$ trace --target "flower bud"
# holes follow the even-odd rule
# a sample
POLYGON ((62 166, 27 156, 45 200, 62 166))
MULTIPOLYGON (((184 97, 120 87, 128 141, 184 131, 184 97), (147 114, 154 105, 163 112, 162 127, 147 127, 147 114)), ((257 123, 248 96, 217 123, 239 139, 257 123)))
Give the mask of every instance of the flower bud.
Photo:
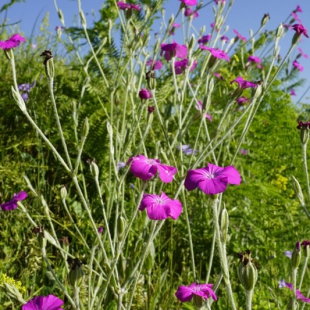
POLYGON ((301 144, 306 145, 308 143, 309 137, 309 131, 308 127, 302 127, 300 130, 300 138, 301 144))
POLYGON ((126 221, 124 217, 120 216, 118 219, 118 235, 119 239, 122 239, 125 229, 127 225, 126 226, 126 221))
POLYGON ((276 37, 278 38, 282 37, 283 33, 284 33, 283 28, 282 22, 278 27, 276 31, 276 37))
POLYGON ((269 20, 270 19, 270 15, 267 13, 265 14, 264 15, 261 21, 261 26, 262 28, 265 24, 266 26, 266 24, 269 20))
POLYGON ((83 282, 84 276, 84 272, 82 268, 82 263, 78 258, 72 259, 73 258, 68 258, 68 262, 71 268, 68 275, 68 281, 71 286, 75 288, 81 286, 83 282))
POLYGON ((96 178, 98 178, 99 174, 99 169, 95 162, 93 161, 91 161, 90 164, 90 170, 92 175, 96 178))
POLYGON ((87 27, 86 20, 85 16, 82 10, 79 11, 79 12, 81 20, 81 23, 84 29, 85 28, 87 27))
POLYGON ((228 213, 225 207, 221 212, 220 221, 221 235, 221 239, 223 243, 226 243, 227 239, 229 223, 229 218, 228 213))
POLYGON ((22 111, 26 111, 26 107, 25 103, 23 99, 19 93, 20 92, 15 91, 15 90, 13 86, 11 86, 12 94, 14 99, 18 105, 21 110, 22 111))
POLYGON ((62 186, 60 190, 60 195, 62 200, 65 200, 67 195, 67 190, 65 186, 62 186))
POLYGON ((302 206, 303 205, 305 204, 303 193, 300 185, 297 179, 293 176, 292 175, 293 183, 293 187, 296 195, 298 199, 302 206))
POLYGON ((89 131, 89 122, 87 116, 84 121, 82 133, 82 137, 85 139, 88 135, 89 131))
POLYGON ((300 242, 297 242, 295 248, 292 253, 291 264, 293 269, 297 269, 299 267, 301 256, 300 246, 300 242))
POLYGON ((245 254, 243 253, 239 253, 240 261, 238 271, 238 275, 241 283, 245 289, 246 291, 250 291, 254 289, 258 277, 257 268, 251 257, 251 253, 248 249, 245 254))
POLYGON ((4 50, 5 56, 6 56, 8 60, 14 59, 14 54, 13 49, 6 49, 4 50))
POLYGON ((64 17, 62 10, 60 9, 58 9, 58 13, 57 11, 58 15, 58 16, 60 20, 60 21, 64 26, 65 22, 64 17))

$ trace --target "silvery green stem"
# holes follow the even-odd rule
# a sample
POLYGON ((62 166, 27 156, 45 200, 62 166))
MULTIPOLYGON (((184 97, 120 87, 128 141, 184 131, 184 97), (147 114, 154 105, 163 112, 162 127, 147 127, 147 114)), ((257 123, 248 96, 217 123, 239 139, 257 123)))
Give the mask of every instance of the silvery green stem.
MULTIPOLYGON (((54 115, 56 122, 58 130, 59 135, 64 149, 67 160, 68 165, 71 171, 72 169, 72 165, 70 156, 68 150, 66 142, 64 136, 60 121, 59 117, 56 103, 53 90, 53 77, 47 77, 48 79, 48 87, 52 103, 53 107, 54 115)), ((52 60, 53 59, 49 60, 52 61, 52 60)))
POLYGON ((245 291, 246 295, 246 310, 251 310, 252 308, 252 301, 254 290, 247 290, 245 291))
MULTIPOLYGON (((294 301, 298 300, 297 299, 296 295, 297 279, 297 274, 298 268, 292 268, 292 279, 293 293, 293 297, 294 301)), ((296 304, 296 302, 294 302, 292 304, 292 310, 296 310, 297 309, 296 304)))
POLYGON ((308 199, 308 203, 310 200, 310 187, 309 176, 307 164, 307 145, 309 144, 305 143, 307 144, 302 144, 302 150, 303 164, 303 168, 306 178, 307 191, 308 199))
POLYGON ((301 290, 302 284, 304 278, 305 272, 306 272, 309 259, 309 256, 307 255, 306 254, 305 259, 303 264, 302 271, 300 276, 300 280, 298 289, 301 290))
POLYGON ((233 310, 237 310, 234 299, 231 285, 230 281, 229 270, 228 266, 227 257, 224 255, 223 246, 220 236, 219 215, 219 211, 218 209, 219 205, 219 201, 217 197, 213 200, 212 204, 214 233, 216 237, 216 241, 218 248, 219 255, 221 267, 223 274, 226 290, 231 307, 233 310))
POLYGON ((75 288, 74 286, 74 301, 76 306, 76 310, 80 310, 79 293, 80 289, 77 285, 75 288))

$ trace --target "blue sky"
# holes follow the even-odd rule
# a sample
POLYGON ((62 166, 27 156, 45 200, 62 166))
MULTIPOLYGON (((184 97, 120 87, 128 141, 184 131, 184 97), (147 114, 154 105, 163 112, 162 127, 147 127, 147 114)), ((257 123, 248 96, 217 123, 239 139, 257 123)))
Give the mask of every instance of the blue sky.
MULTIPOLYGON (((236 29, 244 36, 250 38, 249 29, 257 30, 264 14, 269 13, 271 18, 265 29, 270 30, 274 29, 287 18, 287 17, 299 4, 304 12, 298 14, 304 25, 310 31, 310 0, 304 0, 235 0, 225 25, 229 25, 229 30, 227 34, 230 38, 234 36, 231 30, 236 29)), ((9 23, 19 22, 19 28, 26 36, 30 36, 33 29, 35 34, 40 32, 39 26, 41 21, 47 12, 49 12, 50 24, 50 30, 54 31, 55 27, 60 24, 57 13, 54 6, 54 0, 25 0, 25 3, 18 3, 12 6, 8 11, 6 16, 4 12, 0 13, 0 23, 2 23, 5 17, 7 18, 9 23), (35 24, 36 18, 39 21, 35 24)), ((64 13, 65 21, 67 26, 76 25, 78 14, 78 5, 76 0, 58 0, 57 3, 64 13)), ((98 11, 104 2, 103 0, 81 0, 82 4, 82 8, 87 18, 89 26, 95 20, 99 19, 98 11)), ((213 21, 213 17, 212 6, 210 5, 199 12, 200 17, 194 20, 193 24, 198 31, 204 24, 206 27, 206 35, 211 29, 210 25, 213 21)), ((168 20, 170 16, 178 10, 180 2, 176 0, 169 0, 165 5, 166 14, 165 19, 168 20)), ((299 62, 304 66, 304 70, 301 74, 301 77, 308 79, 310 70, 310 59, 299 58, 299 62)), ((292 31, 280 44, 281 48, 280 54, 283 56, 289 47, 293 33, 292 31)), ((305 53, 310 55, 310 39, 303 38, 299 45, 305 53)), ((310 83, 310 78, 302 88, 297 90, 297 96, 294 101, 299 98, 310 83)), ((11 2, 8 0, 2 0, 0 5, 11 2)), ((210 2, 203 0, 204 3, 210 2)), ((11 29, 12 32, 17 29, 11 29)), ((181 22, 181 18, 177 21, 181 22)), ((179 37, 176 37, 177 42, 179 37)))

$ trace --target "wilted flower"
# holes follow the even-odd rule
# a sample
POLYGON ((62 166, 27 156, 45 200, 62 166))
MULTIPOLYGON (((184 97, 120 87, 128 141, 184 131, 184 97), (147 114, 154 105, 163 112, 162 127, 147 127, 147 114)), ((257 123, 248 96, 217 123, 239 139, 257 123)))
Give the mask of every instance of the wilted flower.
POLYGON ((195 6, 197 4, 197 0, 179 0, 187 6, 195 6))
POLYGON ((26 192, 22 191, 17 194, 14 194, 13 198, 9 201, 0 205, 2 209, 2 211, 10 211, 16 209, 18 205, 17 206, 18 201, 22 201, 23 200, 28 196, 26 192))
POLYGON ((171 60, 172 57, 176 57, 181 58, 181 59, 186 57, 188 52, 186 45, 181 45, 175 42, 174 43, 166 44, 165 43, 161 44, 161 55, 164 54, 164 58, 168 61, 171 60))
POLYGON ((172 35, 176 34, 175 33, 175 31, 176 29, 181 27, 181 25, 177 23, 174 23, 172 26, 171 30, 169 30, 169 34, 172 35))
POLYGON ((153 220, 161 220, 165 219, 169 217, 175 220, 179 217, 182 212, 182 205, 180 201, 176 199, 171 200, 163 191, 160 196, 153 194, 144 194, 139 208, 140 211, 147 210, 148 217, 153 220))
POLYGON ((175 167, 166 165, 160 163, 160 160, 156 159, 149 159, 142 155, 137 155, 139 156, 132 157, 127 161, 127 165, 131 164, 130 171, 137 177, 145 181, 148 181, 158 173, 161 180, 166 183, 172 182, 173 176, 177 173, 177 169, 175 167))
POLYGON ((301 7, 298 5, 297 4, 296 10, 295 8, 294 12, 298 12, 302 13, 303 12, 301 7))
POLYGON ((302 22, 298 16, 295 12, 292 12, 291 15, 293 16, 294 20, 300 23, 302 23, 302 22))
POLYGON ((208 298, 212 297, 213 300, 217 300, 217 297, 212 289, 213 285, 214 284, 196 284, 195 282, 188 286, 179 286, 177 291, 174 295, 182 302, 186 302, 191 300, 194 296, 195 295, 199 296, 204 299, 208 299, 208 298))
POLYGON ((298 46, 299 55, 305 57, 303 58, 307 58, 308 60, 309 56, 307 54, 303 53, 303 50, 299 47, 298 46))
MULTIPOLYGON (((187 58, 179 61, 176 61, 174 64, 175 69, 175 73, 178 75, 183 73, 188 66, 188 60, 187 58)), ((196 60, 194 60, 192 65, 190 69, 190 71, 193 71, 195 68, 197 64, 196 60)))
POLYGON ((296 94, 293 88, 290 90, 290 95, 295 96, 296 96, 296 94))
POLYGON ((159 70, 161 69, 163 65, 161 61, 157 60, 149 59, 146 63, 146 65, 151 66, 151 70, 159 70))
POLYGON ((237 36, 237 37, 241 39, 239 40, 246 41, 247 39, 245 37, 240 34, 237 30, 233 29, 233 31, 237 36))
POLYGON ((151 92, 146 89, 142 88, 144 89, 142 89, 139 91, 139 95, 140 99, 146 100, 147 99, 151 98, 152 96, 151 92))
MULTIPOLYGON (((201 101, 197 100, 197 105, 196 103, 195 107, 198 111, 202 112, 203 108, 203 103, 201 101)), ((212 122, 212 118, 210 114, 206 113, 205 117, 211 122, 212 122)))
POLYGON ((121 2, 123 1, 119 1, 118 3, 117 1, 117 6, 122 10, 127 10, 127 9, 131 10, 135 10, 140 11, 141 9, 139 5, 132 4, 121 2))
POLYGON ((238 76, 238 77, 229 83, 233 84, 231 83, 236 82, 238 84, 238 88, 240 89, 253 88, 257 87, 257 84, 254 83, 249 81, 244 80, 241 76, 238 76))
POLYGON ((307 29, 301 24, 296 24, 292 26, 295 31, 298 35, 302 35, 303 33, 308 39, 309 37, 307 33, 307 29))
POLYGON ((300 71, 303 71, 304 68, 303 67, 297 60, 294 60, 292 64, 294 67, 300 71))
POLYGON ((49 295, 47 296, 37 296, 32 299, 22 306, 22 310, 61 310, 64 309, 59 307, 62 306, 64 302, 60 299, 57 297, 53 295, 49 295))
POLYGON ((189 9, 191 8, 186 8, 184 14, 186 17, 191 17, 191 15, 194 19, 195 18, 199 17, 199 15, 197 11, 195 10, 189 9))
POLYGON ((202 36, 203 37, 199 39, 198 42, 200 44, 205 44, 211 40, 212 37, 209 33, 208 35, 202 36))
POLYGON ((227 184, 232 184, 239 185, 241 182, 241 178, 239 173, 237 169, 232 166, 228 166, 223 168, 209 163, 206 167, 194 170, 189 170, 186 177, 184 184, 187 190, 191 191, 198 187, 205 193, 209 195, 213 195, 224 192, 227 188, 227 184))
POLYGON ((225 43, 227 43, 229 39, 227 36, 224 36, 220 37, 220 40, 225 41, 225 43))
POLYGON ((227 61, 230 61, 230 59, 228 55, 223 51, 219 49, 212 48, 201 45, 199 47, 204 50, 207 50, 211 52, 212 56, 219 59, 223 59, 227 61))
POLYGON ((249 102, 249 99, 245 97, 239 97, 237 100, 238 105, 242 106, 246 103, 249 102))

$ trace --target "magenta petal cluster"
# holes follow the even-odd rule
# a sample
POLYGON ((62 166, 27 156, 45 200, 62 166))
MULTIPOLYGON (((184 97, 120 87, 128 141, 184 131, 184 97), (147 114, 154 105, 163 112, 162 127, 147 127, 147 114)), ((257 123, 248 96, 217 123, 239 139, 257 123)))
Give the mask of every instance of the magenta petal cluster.
POLYGON ((206 167, 194 170, 189 170, 186 177, 184 184, 187 190, 191 191, 198 187, 205 193, 209 195, 213 195, 221 193, 225 191, 228 184, 232 184, 239 185, 241 182, 241 178, 239 173, 237 169, 232 166, 220 167, 209 163, 206 167))
POLYGON ((295 61, 293 61, 292 65, 297 69, 300 71, 303 71, 304 68, 303 67, 296 59, 295 61))
POLYGON ((211 39, 212 37, 209 33, 208 35, 202 36, 198 41, 199 44, 205 44, 209 42, 211 39))
MULTIPOLYGON (((296 295, 297 299, 298 299, 304 302, 309 303, 310 303, 310 298, 305 297, 300 291, 300 290, 297 289, 296 291, 296 295)), ((284 279, 280 281, 279 282, 279 287, 281 288, 286 287, 290 289, 291 290, 293 290, 293 285, 290 283, 284 281, 284 279)))
POLYGON ((181 45, 175 42, 174 43, 166 44, 165 43, 161 44, 161 55, 164 54, 164 58, 168 61, 171 60, 172 57, 177 57, 182 59, 186 57, 188 52, 186 45, 181 45))
POLYGON ((236 100, 238 104, 238 105, 243 106, 245 103, 249 102, 249 99, 245 97, 240 97, 236 100))
POLYGON ((11 49, 16 47, 20 45, 20 43, 25 41, 25 38, 23 37, 19 34, 15 34, 8 39, 9 40, 4 41, 0 41, 0 48, 4 50, 11 49))
POLYGON ((261 63, 261 59, 259 57, 252 55, 248 57, 247 61, 251 62, 260 63, 261 63))
MULTIPOLYGON (((176 75, 182 74, 188 66, 188 60, 186 57, 185 59, 178 61, 177 60, 174 64, 175 70, 176 75)), ((190 71, 193 71, 195 68, 197 64, 196 60, 194 60, 192 66, 191 65, 190 71)))
POLYGON ((146 63, 146 65, 151 66, 151 70, 159 70, 161 69, 163 65, 161 61, 157 60, 149 59, 146 63))
POLYGON ((309 56, 303 52, 303 51, 299 46, 298 49, 300 56, 301 56, 307 59, 309 58, 309 56))
POLYGON ((290 90, 290 95, 292 96, 296 96, 296 94, 293 88, 290 90))
POLYGON ((212 289, 213 285, 214 284, 196 284, 195 282, 188 286, 179 286, 177 291, 174 295, 182 302, 186 302, 191 300, 194 296, 195 295, 202 297, 203 299, 207 299, 211 297, 214 299, 212 300, 217 300, 217 297, 212 289))
POLYGON ((37 296, 32 299, 22 306, 22 310, 63 310, 62 306, 64 302, 60 299, 57 297, 53 295, 49 295, 47 296, 37 296))
POLYGON ((193 6, 197 5, 197 0, 179 0, 187 6, 193 6))
POLYGON ((189 17, 193 16, 191 17, 195 18, 199 17, 199 15, 197 11, 196 10, 192 10, 192 9, 188 7, 188 8, 185 9, 184 16, 189 17))
POLYGON ((144 194, 140 205, 138 210, 142 211, 146 208, 148 217, 152 220, 161 220, 166 219, 169 217, 175 220, 179 217, 182 212, 182 205, 180 201, 176 199, 170 199, 163 191, 160 196, 153 194, 144 194))
POLYGON ((127 161, 127 165, 131 164, 130 171, 137 177, 145 181, 148 181, 158 173, 161 180, 166 183, 169 183, 173 181, 173 176, 177 173, 177 169, 175 167, 166 165, 160 163, 160 160, 156 159, 149 159, 143 155, 137 155, 139 156, 132 157, 127 161))
POLYGON ((141 9, 139 5, 132 4, 128 3, 125 3, 121 1, 119 1, 118 3, 117 1, 117 6, 122 10, 127 10, 127 9, 131 10, 135 10, 140 11, 141 9))
POLYGON ((2 209, 2 211, 9 211, 13 210, 17 208, 17 202, 20 201, 24 200, 27 196, 27 193, 23 191, 22 191, 17 194, 14 194, 13 198, 9 201, 0 205, 2 209))
POLYGON ((200 49, 207 50, 211 52, 212 56, 214 56, 214 57, 219 59, 223 59, 227 61, 230 61, 230 59, 228 55, 223 51, 219 49, 212 48, 201 45, 200 44, 200 49))
POLYGON ((240 34, 237 30, 233 29, 233 31, 237 36, 240 40, 245 41, 247 40, 245 37, 240 34))
POLYGON ((302 9, 298 4, 295 10, 293 11, 298 12, 302 13, 304 11, 302 9))
POLYGON ((244 80, 240 75, 239 77, 238 77, 229 83, 231 83, 231 85, 234 81, 235 82, 239 85, 238 86, 240 89, 253 88, 257 87, 257 84, 254 83, 249 81, 244 80))
POLYGON ((144 89, 142 89, 139 91, 139 95, 140 99, 147 100, 145 99, 150 99, 152 96, 151 92, 146 89, 142 88, 144 89))
POLYGON ((296 24, 292 26, 296 33, 300 35, 304 34, 308 39, 309 37, 307 31, 307 29, 301 24, 296 24))

